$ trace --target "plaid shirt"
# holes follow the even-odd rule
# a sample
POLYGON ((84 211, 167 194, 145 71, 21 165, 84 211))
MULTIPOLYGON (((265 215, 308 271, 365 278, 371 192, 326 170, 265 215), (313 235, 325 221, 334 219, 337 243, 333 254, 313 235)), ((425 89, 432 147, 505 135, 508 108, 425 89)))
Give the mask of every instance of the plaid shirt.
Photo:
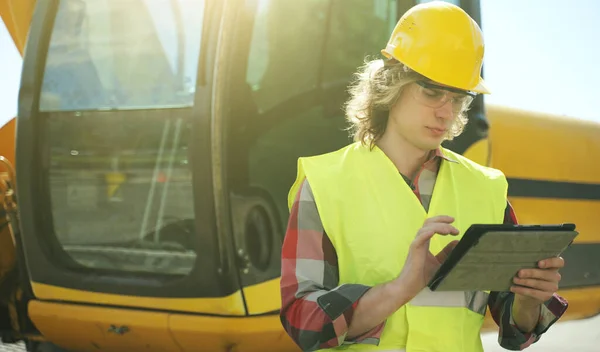
MULTIPOLYGON (((299 190, 292 208, 282 250, 282 264, 281 287, 282 305, 280 316, 283 327, 301 349, 307 351, 356 343, 377 345, 385 323, 380 324, 362 335, 350 340, 345 337, 355 309, 361 296, 371 287, 358 284, 339 284, 338 264, 335 249, 324 231, 309 184, 305 179, 299 190)), ((566 300, 555 294, 553 298, 543 304, 539 321, 533 332, 524 334, 515 325, 512 314, 512 305, 514 294, 510 292, 491 292, 488 301, 490 312, 499 329, 499 345, 510 350, 522 350, 537 341, 543 333, 562 316, 567 307, 566 300)), ((442 157, 449 162, 457 162, 447 158, 439 150, 419 170, 413 183, 404 176, 425 209, 428 209, 442 157)), ((507 199, 504 223, 517 224, 515 213, 507 199)))

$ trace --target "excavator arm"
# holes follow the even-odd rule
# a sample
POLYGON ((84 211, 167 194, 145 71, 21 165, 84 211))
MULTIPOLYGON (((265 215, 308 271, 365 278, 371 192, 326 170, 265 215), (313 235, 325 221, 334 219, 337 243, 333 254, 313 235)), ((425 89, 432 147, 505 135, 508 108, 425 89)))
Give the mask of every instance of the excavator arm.
POLYGON ((0 0, 0 16, 12 38, 21 56, 23 56, 24 49, 29 28, 36 0, 0 0))

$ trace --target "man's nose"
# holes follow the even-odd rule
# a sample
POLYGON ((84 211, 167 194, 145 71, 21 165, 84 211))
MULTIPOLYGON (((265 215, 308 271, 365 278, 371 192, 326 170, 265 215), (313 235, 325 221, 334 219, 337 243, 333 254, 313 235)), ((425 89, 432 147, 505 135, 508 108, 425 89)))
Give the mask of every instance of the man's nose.
POLYGON ((448 119, 452 119, 454 116, 454 112, 452 99, 450 98, 451 99, 447 99, 443 105, 437 109, 436 110, 436 116, 440 118, 448 119))

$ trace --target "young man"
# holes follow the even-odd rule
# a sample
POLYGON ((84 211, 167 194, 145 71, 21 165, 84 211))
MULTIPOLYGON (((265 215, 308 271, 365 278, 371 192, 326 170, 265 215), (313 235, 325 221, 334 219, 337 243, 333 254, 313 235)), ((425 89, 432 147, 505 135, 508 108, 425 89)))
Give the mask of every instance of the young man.
POLYGON ((525 270, 518 274, 511 292, 432 292, 425 285, 468 227, 474 223, 516 223, 516 218, 507 199, 507 181, 500 171, 484 167, 441 147, 441 143, 460 134, 466 123, 466 111, 475 93, 489 93, 480 75, 484 49, 482 34, 476 23, 460 8, 444 2, 432 2, 415 6, 400 19, 383 53, 387 60, 374 60, 362 67, 345 108, 356 142, 338 151, 298 160, 298 177, 289 194, 291 214, 283 246, 281 286, 282 301, 281 320, 286 331, 303 350, 331 349, 341 345, 350 350, 482 352, 480 331, 487 305, 500 329, 499 344, 508 349, 520 350, 534 343, 566 310, 567 302, 556 294, 560 277, 557 270, 565 265, 561 258, 550 258, 539 263, 539 269, 525 270))

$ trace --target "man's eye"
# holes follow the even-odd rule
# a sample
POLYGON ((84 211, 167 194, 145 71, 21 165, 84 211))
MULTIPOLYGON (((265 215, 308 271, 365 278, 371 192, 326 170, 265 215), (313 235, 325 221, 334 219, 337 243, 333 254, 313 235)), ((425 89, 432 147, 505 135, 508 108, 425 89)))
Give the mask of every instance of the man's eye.
POLYGON ((433 97, 436 97, 441 95, 442 94, 438 91, 430 89, 425 89, 424 91, 426 95, 433 97))

